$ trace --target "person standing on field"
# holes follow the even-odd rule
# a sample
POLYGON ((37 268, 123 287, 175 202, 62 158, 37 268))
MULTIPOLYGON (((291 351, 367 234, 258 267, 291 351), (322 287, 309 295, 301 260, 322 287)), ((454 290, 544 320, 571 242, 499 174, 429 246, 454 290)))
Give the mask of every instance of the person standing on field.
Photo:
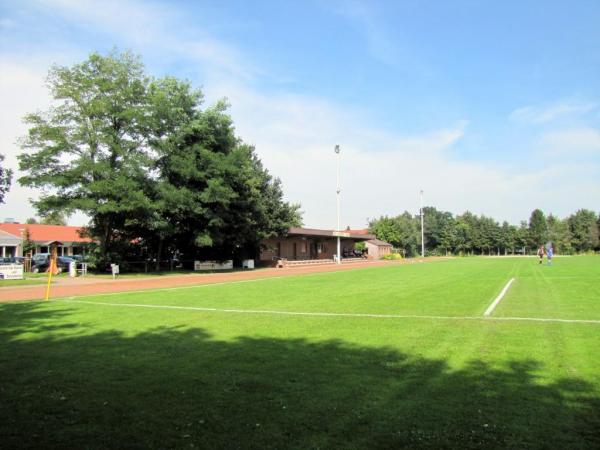
POLYGON ((541 265, 543 261, 544 252, 544 247, 542 244, 538 250, 537 254, 539 258, 539 264, 541 265))
POLYGON ((553 249, 552 245, 550 245, 547 250, 547 265, 551 266, 552 265, 553 249))

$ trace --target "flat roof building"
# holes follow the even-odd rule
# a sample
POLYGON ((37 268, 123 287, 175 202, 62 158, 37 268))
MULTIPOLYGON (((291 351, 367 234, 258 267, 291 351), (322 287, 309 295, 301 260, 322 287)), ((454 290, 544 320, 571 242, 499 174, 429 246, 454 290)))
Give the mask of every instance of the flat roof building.
POLYGON ((375 239, 375 235, 363 233, 355 233, 350 230, 338 232, 333 230, 294 227, 289 229, 285 236, 266 239, 262 241, 260 256, 261 262, 267 264, 282 259, 293 261, 326 260, 333 260, 337 252, 337 236, 341 238, 341 250, 342 258, 354 257, 355 243, 375 239))

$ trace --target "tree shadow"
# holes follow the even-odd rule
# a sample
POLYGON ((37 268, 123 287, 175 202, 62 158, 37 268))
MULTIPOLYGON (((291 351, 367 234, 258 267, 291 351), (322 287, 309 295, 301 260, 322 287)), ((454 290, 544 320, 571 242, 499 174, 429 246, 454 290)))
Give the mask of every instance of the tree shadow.
POLYGON ((340 341, 312 342, 302 339, 276 339, 244 337, 228 342, 216 340, 200 328, 163 328, 132 336, 116 331, 86 334, 86 324, 69 322, 49 327, 48 323, 69 314, 69 310, 43 309, 35 303, 0 305, 0 413, 0 448, 303 448, 598 448, 600 444, 600 400, 594 386, 578 378, 562 378, 551 384, 540 384, 535 375, 545 368, 535 360, 513 360, 501 369, 475 359, 460 370, 453 369, 442 359, 432 359, 387 348, 363 348, 340 341))

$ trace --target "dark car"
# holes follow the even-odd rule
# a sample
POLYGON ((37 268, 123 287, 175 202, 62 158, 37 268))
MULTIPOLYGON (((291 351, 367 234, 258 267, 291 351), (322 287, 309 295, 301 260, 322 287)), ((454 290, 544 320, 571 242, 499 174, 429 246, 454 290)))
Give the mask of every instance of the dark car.
POLYGON ((31 263, 31 271, 35 273, 42 272, 46 270, 49 264, 50 253, 38 253, 33 255, 31 263))
POLYGON ((24 257, 20 257, 12 256, 13 257, 8 257, 0 258, 0 264, 24 264, 24 257))
MULTIPOLYGON (((33 256, 32 261, 32 267, 31 269, 33 273, 43 272, 47 270, 50 263, 50 254, 46 253, 40 253, 33 256)), ((57 259, 57 267, 60 272, 64 271, 68 271, 70 263, 76 261, 69 257, 65 257, 59 256, 57 259)))

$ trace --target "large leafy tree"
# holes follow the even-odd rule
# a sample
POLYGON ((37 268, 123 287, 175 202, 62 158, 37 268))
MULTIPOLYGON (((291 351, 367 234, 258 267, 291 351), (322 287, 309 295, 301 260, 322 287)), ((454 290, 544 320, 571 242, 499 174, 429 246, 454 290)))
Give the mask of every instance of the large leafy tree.
POLYGON ((160 259, 164 249, 183 251, 191 257, 200 254, 229 257, 256 249, 260 239, 301 223, 297 206, 284 202, 280 183, 263 168, 253 149, 235 136, 231 119, 226 113, 226 104, 222 102, 202 111, 202 94, 188 83, 171 77, 152 79, 146 76, 139 58, 128 53, 118 54, 114 52, 106 56, 92 54, 86 61, 71 67, 52 67, 47 81, 56 103, 47 112, 28 115, 29 133, 23 140, 19 166, 27 174, 19 180, 24 185, 46 189, 34 204, 42 216, 57 212, 83 211, 92 219, 87 232, 99 241, 101 259, 114 260, 137 251, 138 255, 160 259))
POLYGON ((550 213, 547 218, 548 234, 548 240, 552 242, 556 251, 559 253, 567 254, 572 253, 572 245, 571 241, 572 239, 567 220, 562 220, 550 213))
POLYGON ((481 239, 478 218, 472 213, 467 211, 458 217, 457 224, 459 226, 458 241, 459 251, 467 253, 471 253, 481 248, 481 239))
POLYGON ((23 153, 19 156, 20 168, 27 174, 19 180, 21 184, 45 189, 34 205, 42 216, 57 212, 83 211, 91 218, 89 233, 99 240, 101 256, 108 257, 115 241, 120 239, 128 218, 146 215, 151 203, 146 193, 148 184, 152 177, 152 161, 148 141, 148 118, 147 92, 149 80, 144 74, 141 62, 129 53, 118 54, 114 53, 107 56, 93 54, 85 61, 70 67, 53 66, 46 80, 56 103, 46 112, 30 114, 24 118, 30 129, 22 142, 23 153))
POLYGON ((510 225, 507 221, 504 221, 500 229, 499 234, 499 241, 500 239, 499 247, 504 252, 505 256, 509 251, 514 254, 517 241, 518 229, 514 225, 510 225))
POLYGON ((283 233, 290 227, 301 224, 297 205, 291 205, 283 201, 283 194, 279 180, 272 177, 257 158, 252 147, 245 144, 235 136, 231 118, 225 113, 227 106, 223 101, 196 116, 186 127, 173 135, 171 142, 166 145, 158 164, 161 182, 158 194, 160 199, 165 205, 164 216, 169 224, 179 224, 172 236, 189 257, 199 254, 205 257, 238 257, 255 254, 261 239, 283 233))
POLYGON ((583 252, 593 250, 599 245, 599 239, 597 222, 598 218, 594 212, 586 209, 581 209, 567 218, 569 230, 572 236, 571 241, 573 246, 576 251, 583 252))
POLYGON ((10 187, 12 178, 12 170, 3 167, 4 155, 0 154, 0 204, 4 202, 4 198, 10 187))
POLYGON ((375 236, 379 239, 389 243, 398 248, 402 247, 402 239, 401 232, 397 219, 396 221, 393 217, 383 216, 378 219, 372 220, 369 224, 369 232, 376 235, 375 236))
POLYGON ((519 249, 524 253, 526 252, 530 242, 530 235, 527 221, 522 220, 520 224, 516 234, 516 244, 519 249))
POLYGON ((369 231, 377 236, 377 238, 390 243, 395 247, 399 249, 407 256, 413 256, 417 254, 417 248, 420 241, 420 233, 419 229, 420 219, 411 215, 408 211, 405 212, 395 217, 391 217, 383 216, 378 219, 370 221, 369 226, 369 231))
POLYGON ((424 221, 424 229, 426 248, 430 253, 439 247, 446 248, 447 244, 444 238, 448 233, 448 226, 452 223, 453 219, 452 214, 448 212, 439 211, 433 207, 423 207, 424 221))
POLYGON ((548 228, 546 218, 543 212, 539 209, 535 209, 531 214, 529 221, 529 234, 530 240, 529 244, 531 248, 536 248, 545 243, 548 237, 548 228))

